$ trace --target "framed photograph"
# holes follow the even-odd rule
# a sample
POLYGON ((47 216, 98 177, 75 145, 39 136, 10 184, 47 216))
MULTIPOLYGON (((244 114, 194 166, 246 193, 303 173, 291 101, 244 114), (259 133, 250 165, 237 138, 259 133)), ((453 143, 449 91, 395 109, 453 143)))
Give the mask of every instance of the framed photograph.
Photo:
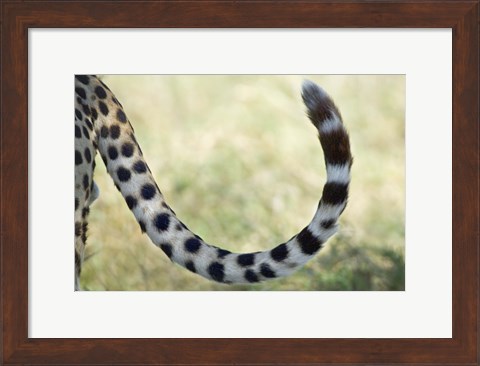
POLYGON ((372 2, 168 2, 2 2, 1 235, 3 364, 465 364, 478 364, 478 204, 479 152, 478 1, 420 1, 372 2), (70 123, 75 111, 75 139, 70 123))

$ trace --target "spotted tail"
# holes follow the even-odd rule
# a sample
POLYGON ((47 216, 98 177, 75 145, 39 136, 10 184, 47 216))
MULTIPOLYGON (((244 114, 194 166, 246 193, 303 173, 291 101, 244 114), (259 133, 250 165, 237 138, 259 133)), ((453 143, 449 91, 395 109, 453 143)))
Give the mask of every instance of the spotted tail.
POLYGON ((337 230, 337 221, 346 206, 350 179, 350 170, 352 162, 348 135, 343 125, 339 111, 330 97, 322 89, 312 82, 306 80, 303 85, 302 96, 308 112, 308 116, 319 132, 319 138, 325 156, 327 179, 318 208, 311 222, 294 237, 270 250, 262 252, 237 254, 208 244, 184 225, 167 204, 153 177, 144 159, 129 121, 121 105, 107 87, 95 77, 90 77, 90 90, 92 103, 91 108, 96 116, 94 125, 97 129, 98 149, 106 165, 108 171, 140 226, 153 242, 158 247, 174 262, 208 279, 224 283, 252 283, 288 275, 303 265, 319 251, 323 245, 337 230))

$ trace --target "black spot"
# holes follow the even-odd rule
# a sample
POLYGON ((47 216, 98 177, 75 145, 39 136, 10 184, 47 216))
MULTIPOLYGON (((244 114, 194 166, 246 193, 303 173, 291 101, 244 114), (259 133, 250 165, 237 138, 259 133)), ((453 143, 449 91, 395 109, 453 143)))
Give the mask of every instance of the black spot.
POLYGON ((255 256, 252 254, 242 254, 237 257, 237 263, 242 266, 246 267, 254 264, 255 256))
POLYGON ((131 175, 131 174, 129 170, 124 168, 125 167, 119 167, 117 171, 117 175, 119 180, 122 182, 126 182, 130 179, 131 175))
POLYGON ((84 89, 80 87, 76 87, 75 90, 76 94, 78 95, 83 99, 87 98, 86 97, 86 93, 84 89))
POLYGON ((101 99, 105 99, 107 95, 106 94, 105 90, 101 86, 97 86, 95 89, 95 94, 101 99))
POLYGON ((125 123, 127 120, 127 118, 123 110, 119 109, 117 111, 117 118, 120 122, 125 123))
POLYGON ((88 226, 87 222, 84 222, 82 225, 82 233, 81 237, 83 242, 85 243, 86 241, 87 235, 86 237, 87 233, 87 228, 88 230, 87 224, 88 226))
POLYGON ((326 204, 334 205, 341 204, 345 202, 348 196, 348 184, 332 182, 329 182, 325 184, 323 191, 322 201, 326 204))
POLYGON ((82 232, 81 227, 81 223, 79 222, 75 222, 75 236, 79 237, 79 235, 80 237, 82 232))
POLYGON ((126 142, 128 143, 124 143, 121 148, 122 155, 126 157, 131 157, 133 154, 134 150, 134 146, 130 143, 126 142))
POLYGON ((148 200, 153 198, 155 196, 156 192, 156 191, 155 187, 151 184, 147 183, 148 184, 143 185, 141 189, 141 195, 144 199, 148 200))
POLYGON ((196 238, 191 238, 186 240, 184 245, 186 250, 187 251, 191 253, 195 253, 199 250, 201 246, 201 241, 196 238))
POLYGON ((79 202, 78 198, 75 198, 75 212, 77 210, 79 206, 79 202))
POLYGON ((81 110, 79 110, 75 108, 75 115, 77 119, 81 121, 82 119, 82 115, 80 111, 81 110))
POLYGON ((183 230, 183 226, 181 224, 177 224, 176 226, 176 230, 178 231, 182 231, 183 230))
POLYGON ((146 164, 143 161, 139 160, 133 166, 133 170, 137 173, 145 173, 147 170, 146 164))
POLYGON ((112 139, 117 139, 120 135, 120 127, 117 125, 112 125, 110 128, 110 134, 112 139))
POLYGON ((91 108, 91 115, 93 120, 96 120, 98 117, 98 113, 96 109, 95 108, 91 108))
POLYGON ((308 255, 312 255, 318 251, 321 248, 322 242, 321 240, 313 235, 308 228, 309 227, 305 227, 297 236, 297 240, 303 253, 308 255))
POLYGON ((247 281, 252 283, 257 282, 259 282, 258 276, 253 271, 249 269, 250 270, 245 271, 245 272, 244 276, 247 281))
POLYGON ((91 111, 89 107, 86 105, 82 104, 82 108, 85 115, 86 114, 88 116, 92 115, 91 114, 91 111))
POLYGON ((89 178, 87 174, 86 173, 83 177, 83 186, 85 190, 89 187, 89 178))
POLYGON ((109 146, 108 151, 108 155, 111 160, 115 160, 118 156, 118 152, 115 146, 109 146))
POLYGON ((260 271, 261 275, 267 278, 275 278, 276 276, 275 272, 273 271, 267 263, 263 263, 261 266, 260 271))
POLYGON ((85 147, 84 155, 87 162, 90 163, 92 159, 91 153, 88 147, 86 149, 85 147))
POLYGON ((86 208, 83 208, 82 213, 82 218, 86 218, 88 216, 89 212, 89 208, 88 207, 84 207, 86 208))
POLYGON ((170 217, 169 215, 165 213, 160 213, 162 214, 157 214, 153 222, 155 227, 159 230, 157 231, 164 231, 168 230, 170 222, 170 217))
POLYGON ((82 164, 83 161, 81 153, 79 151, 75 150, 75 165, 78 165, 82 164))
POLYGON ((75 78, 79 81, 85 85, 88 85, 89 83, 89 77, 86 75, 76 75, 75 78))
POLYGON ((101 113, 105 116, 107 116, 109 112, 107 105, 104 102, 100 101, 99 102, 99 108, 101 113))
POLYGON ((144 233, 146 232, 146 228, 145 223, 141 220, 138 221, 141 229, 141 232, 144 233))
POLYGON ((227 250, 219 248, 217 248, 217 254, 218 258, 223 258, 228 255, 232 253, 231 252, 227 250))
POLYGON ((131 210, 136 207, 137 203, 137 201, 133 196, 129 195, 125 198, 125 199, 128 206, 130 210, 131 210))
POLYGON ((283 261, 288 255, 288 249, 286 245, 287 244, 281 244, 275 248, 271 250, 270 254, 272 258, 273 259, 278 262, 283 261))
POLYGON ((335 224, 336 220, 332 219, 328 219, 330 220, 325 220, 320 223, 321 227, 325 228, 323 229, 328 229, 332 227, 335 224))
POLYGON ((90 136, 88 131, 86 127, 84 125, 82 128, 83 133, 85 137, 85 138, 90 139, 90 136))
POLYGON ((92 131, 93 131, 93 126, 91 122, 87 117, 85 120, 85 122, 88 128, 92 131))
POLYGON ((165 254, 170 258, 171 258, 172 254, 172 246, 169 244, 161 244, 160 247, 165 254))
POLYGON ((222 264, 217 262, 213 262, 208 268, 208 272, 212 279, 218 282, 223 282, 224 278, 224 267, 222 264))
POLYGON ((79 126, 75 125, 75 137, 77 138, 81 138, 81 131, 79 126))
POLYGON ((109 133, 109 131, 107 127, 106 126, 102 126, 100 132, 101 137, 103 138, 107 138, 109 133))
POLYGON ((186 261, 185 267, 189 270, 194 273, 196 273, 196 269, 194 264, 193 261, 188 261, 187 263, 186 261))

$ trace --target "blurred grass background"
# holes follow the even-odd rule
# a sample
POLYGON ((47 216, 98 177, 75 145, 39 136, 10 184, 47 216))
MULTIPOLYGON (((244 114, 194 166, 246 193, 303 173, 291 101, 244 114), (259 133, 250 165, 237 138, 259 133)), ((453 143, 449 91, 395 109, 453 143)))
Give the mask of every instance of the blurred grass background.
POLYGON ((82 287, 92 290, 405 290, 404 240, 405 190, 404 155, 405 79, 403 75, 253 76, 236 75, 222 76, 110 76, 102 78, 124 106, 149 165, 167 201, 184 223, 208 242, 235 252, 249 252, 269 249, 298 233, 313 217, 325 180, 325 166, 316 131, 306 117, 300 94, 302 81, 308 78, 318 83, 333 97, 341 112, 350 135, 354 160, 349 205, 340 219, 340 232, 326 243, 325 248, 304 267, 289 277, 252 285, 224 285, 206 280, 173 263, 141 233, 139 227, 113 183, 98 155, 95 179, 100 189, 100 196, 91 209, 86 261, 82 273, 82 287))

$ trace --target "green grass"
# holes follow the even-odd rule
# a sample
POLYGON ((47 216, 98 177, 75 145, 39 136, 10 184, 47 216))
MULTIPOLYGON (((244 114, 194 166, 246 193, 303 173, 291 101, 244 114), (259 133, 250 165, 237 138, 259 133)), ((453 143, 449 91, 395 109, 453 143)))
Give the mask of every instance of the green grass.
POLYGON ((174 264, 140 232, 138 225, 106 172, 98 155, 95 179, 100 188, 100 197, 91 209, 90 232, 87 248, 88 259, 82 273, 82 287, 92 290, 404 290, 405 164, 404 138, 405 76, 106 76, 102 79, 121 101, 132 124, 146 159, 168 203, 186 225, 208 242, 235 252, 266 250, 286 240, 303 228, 313 217, 325 180, 325 167, 315 128, 308 122, 300 95, 302 79, 308 78, 317 82, 329 92, 339 107, 350 135, 354 159, 349 204, 341 218, 339 233, 328 241, 324 249, 302 269, 288 277, 250 286, 242 285, 229 286, 208 281, 174 264))

